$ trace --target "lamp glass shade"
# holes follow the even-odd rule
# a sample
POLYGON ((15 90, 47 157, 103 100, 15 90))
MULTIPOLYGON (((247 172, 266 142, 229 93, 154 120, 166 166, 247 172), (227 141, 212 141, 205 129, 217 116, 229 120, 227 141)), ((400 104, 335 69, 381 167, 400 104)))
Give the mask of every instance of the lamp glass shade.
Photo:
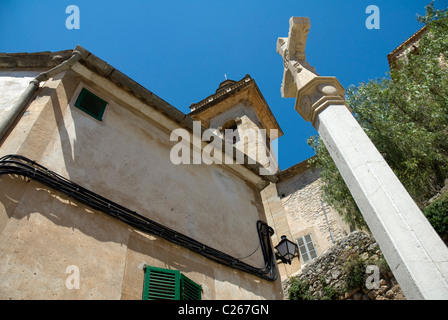
POLYGON ((295 254, 296 248, 296 244, 290 241, 285 237, 287 236, 282 236, 281 239, 280 243, 275 247, 280 255, 285 259, 289 261, 290 260, 292 260, 295 254))

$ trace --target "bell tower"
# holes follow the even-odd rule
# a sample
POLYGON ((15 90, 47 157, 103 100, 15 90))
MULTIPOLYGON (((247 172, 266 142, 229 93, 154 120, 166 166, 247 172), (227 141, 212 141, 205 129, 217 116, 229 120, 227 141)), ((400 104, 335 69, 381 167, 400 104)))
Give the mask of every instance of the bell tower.
POLYGON ((220 83, 214 94, 209 96, 197 103, 191 104, 189 116, 194 120, 201 121, 202 125, 235 146, 239 150, 265 167, 273 164, 268 161, 276 160, 271 147, 272 141, 283 135, 282 131, 263 96, 254 80, 248 74, 240 80, 236 81, 228 79, 220 83))

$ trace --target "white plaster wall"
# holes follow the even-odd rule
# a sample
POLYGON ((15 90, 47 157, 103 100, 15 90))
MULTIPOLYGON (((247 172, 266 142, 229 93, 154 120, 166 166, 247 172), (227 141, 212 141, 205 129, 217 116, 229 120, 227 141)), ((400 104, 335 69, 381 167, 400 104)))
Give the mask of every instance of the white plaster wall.
POLYGON ((14 104, 18 99, 22 93, 27 87, 30 81, 37 76, 41 72, 19 71, 0 71, 0 118, 4 118, 11 109, 14 104))

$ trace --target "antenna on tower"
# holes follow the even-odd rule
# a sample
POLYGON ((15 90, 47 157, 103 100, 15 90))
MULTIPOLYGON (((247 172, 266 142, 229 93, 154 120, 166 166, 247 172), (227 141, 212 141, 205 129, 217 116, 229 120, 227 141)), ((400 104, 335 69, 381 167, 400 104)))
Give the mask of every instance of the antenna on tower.
POLYGON ((225 78, 226 81, 227 79, 227 78, 226 74, 224 74, 225 78))

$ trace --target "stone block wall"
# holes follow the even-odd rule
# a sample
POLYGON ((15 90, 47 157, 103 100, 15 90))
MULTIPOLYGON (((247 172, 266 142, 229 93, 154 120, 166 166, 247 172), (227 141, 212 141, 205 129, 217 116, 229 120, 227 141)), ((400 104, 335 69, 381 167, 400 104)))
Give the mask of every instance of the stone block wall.
POLYGON ((311 235, 318 254, 322 253, 331 246, 334 242, 348 234, 350 231, 350 226, 344 222, 339 214, 322 200, 319 175, 319 171, 308 167, 307 160, 287 170, 280 175, 281 179, 277 184, 278 194, 281 200, 291 233, 293 240, 311 233, 311 235))
POLYGON ((338 240, 335 244, 311 262, 305 265, 301 272, 283 282, 285 297, 294 300, 321 300, 325 299, 338 300, 406 300, 401 289, 387 265, 378 245, 372 237, 362 231, 354 231, 347 236, 338 240), (378 268, 378 277, 374 277, 374 268, 378 268), (372 266, 369 271, 366 266, 372 266))

